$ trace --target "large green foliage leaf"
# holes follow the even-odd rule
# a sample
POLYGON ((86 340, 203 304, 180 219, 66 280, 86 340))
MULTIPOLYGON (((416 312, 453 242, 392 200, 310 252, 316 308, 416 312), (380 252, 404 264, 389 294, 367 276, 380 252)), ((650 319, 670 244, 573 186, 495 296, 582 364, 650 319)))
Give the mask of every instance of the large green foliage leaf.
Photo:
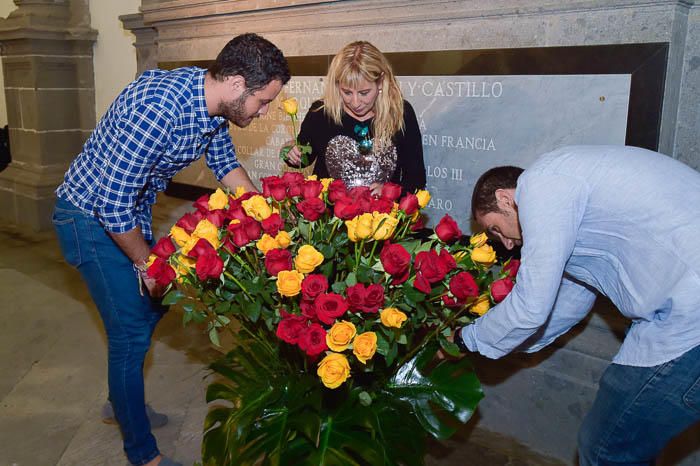
POLYGON ((465 424, 472 415, 478 403, 483 397, 483 391, 468 359, 464 358, 457 360, 446 359, 439 362, 433 367, 428 367, 438 350, 438 345, 434 343, 426 346, 410 360, 403 364, 385 387, 387 393, 411 405, 418 420, 425 430, 438 439, 448 439, 456 430, 442 419, 451 417, 465 424))

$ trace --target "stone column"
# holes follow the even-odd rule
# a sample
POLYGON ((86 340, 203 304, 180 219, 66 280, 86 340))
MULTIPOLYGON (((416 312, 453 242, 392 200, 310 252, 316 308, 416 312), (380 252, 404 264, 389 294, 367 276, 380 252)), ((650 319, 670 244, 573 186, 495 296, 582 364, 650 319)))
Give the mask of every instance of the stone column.
POLYGON ((145 70, 157 68, 158 64, 157 47, 156 42, 157 32, 155 28, 145 25, 143 19, 143 15, 139 13, 134 14, 124 15, 119 17, 123 24, 125 29, 131 31, 135 36, 137 40, 133 44, 136 50, 137 58, 137 76, 144 72, 145 70))
POLYGON ((51 211, 54 199, 54 190, 60 183, 69 164, 78 153, 95 124, 94 82, 92 46, 97 33, 89 27, 89 0, 13 0, 18 8, 6 19, 0 21, 0 38, 12 157, 12 162, 0 175, 0 221, 35 231, 45 230, 51 228, 51 211))

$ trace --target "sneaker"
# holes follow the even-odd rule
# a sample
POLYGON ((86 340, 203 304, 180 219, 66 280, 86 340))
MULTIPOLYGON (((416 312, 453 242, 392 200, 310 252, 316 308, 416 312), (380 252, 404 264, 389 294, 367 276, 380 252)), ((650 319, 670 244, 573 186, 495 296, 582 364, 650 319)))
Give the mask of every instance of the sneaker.
MULTIPOLYGON (((156 429, 165 425, 168 423, 168 416, 164 414, 155 412, 150 406, 149 404, 146 404, 146 413, 152 429, 156 429)), ((117 420, 116 420, 111 402, 107 401, 103 406, 101 415, 103 424, 117 424, 117 420)), ((179 463, 171 463, 176 465, 179 463)))

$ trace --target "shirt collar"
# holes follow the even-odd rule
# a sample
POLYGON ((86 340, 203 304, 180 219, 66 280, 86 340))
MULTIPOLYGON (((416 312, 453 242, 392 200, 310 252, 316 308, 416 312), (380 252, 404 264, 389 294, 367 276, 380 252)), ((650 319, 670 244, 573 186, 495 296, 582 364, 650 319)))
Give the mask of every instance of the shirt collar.
POLYGON ((202 134, 205 134, 214 132, 226 122, 225 118, 220 116, 210 117, 208 111, 204 91, 204 83, 207 70, 205 69, 198 69, 195 75, 194 81, 194 85, 192 90, 194 102, 194 111, 202 134))

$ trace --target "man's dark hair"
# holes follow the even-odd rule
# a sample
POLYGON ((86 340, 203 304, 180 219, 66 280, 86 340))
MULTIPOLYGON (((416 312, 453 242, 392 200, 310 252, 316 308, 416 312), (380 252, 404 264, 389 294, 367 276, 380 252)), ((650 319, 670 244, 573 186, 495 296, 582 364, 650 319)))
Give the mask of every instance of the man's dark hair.
POLYGON ((239 75, 243 77, 248 91, 255 91, 265 86, 274 80, 278 80, 285 84, 290 80, 290 73, 287 61, 280 50, 271 42, 256 34, 246 33, 235 37, 226 44, 208 70, 213 78, 220 80, 228 76, 239 75))
POLYGON ((472 212, 472 216, 483 215, 492 212, 500 212, 495 194, 496 190, 501 189, 512 189, 516 188, 518 179, 524 169, 513 166, 502 166, 490 169, 480 176, 474 187, 471 204, 472 212))

